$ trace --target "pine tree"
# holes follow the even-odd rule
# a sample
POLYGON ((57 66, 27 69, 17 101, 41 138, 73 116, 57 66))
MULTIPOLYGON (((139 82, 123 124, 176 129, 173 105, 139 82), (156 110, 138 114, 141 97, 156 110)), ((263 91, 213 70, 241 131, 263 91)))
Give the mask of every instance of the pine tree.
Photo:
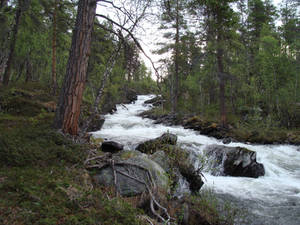
POLYGON ((186 1, 182 0, 172 0, 170 1, 163 1, 161 7, 163 12, 161 18, 162 24, 161 29, 168 30, 164 34, 165 38, 170 40, 171 43, 163 44, 161 49, 157 52, 162 54, 167 52, 172 51, 172 62, 173 68, 171 74, 171 87, 170 91, 172 112, 174 113, 177 111, 179 94, 180 83, 180 72, 181 74, 180 67, 180 42, 181 36, 186 26, 186 23, 184 17, 184 12, 186 1))
POLYGON ((86 81, 88 61, 90 52, 91 38, 96 12, 96 1, 92 0, 80 0, 78 4, 76 23, 74 28, 71 48, 65 78, 61 92, 57 111, 54 122, 55 127, 62 130, 64 133, 68 133, 72 135, 78 135, 78 123, 80 112, 80 108, 86 81))

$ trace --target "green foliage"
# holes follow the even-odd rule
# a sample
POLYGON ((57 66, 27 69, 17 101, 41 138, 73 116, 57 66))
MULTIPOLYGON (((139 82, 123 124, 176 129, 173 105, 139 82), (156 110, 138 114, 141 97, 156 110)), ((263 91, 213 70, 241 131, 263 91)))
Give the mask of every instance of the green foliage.
POLYGON ((187 200, 191 206, 189 214, 190 215, 189 222, 190 225, 195 225, 201 222, 207 224, 205 223, 216 225, 225 225, 234 224, 238 221, 243 224, 245 221, 246 212, 238 208, 228 201, 220 201, 215 193, 210 189, 204 189, 206 190, 201 190, 200 194, 188 197, 187 200))

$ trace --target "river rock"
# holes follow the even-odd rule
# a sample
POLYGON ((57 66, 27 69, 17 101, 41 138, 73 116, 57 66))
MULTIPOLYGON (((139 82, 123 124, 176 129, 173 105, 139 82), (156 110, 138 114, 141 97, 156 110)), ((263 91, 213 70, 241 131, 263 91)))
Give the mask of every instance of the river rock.
MULTIPOLYGON (((163 145, 162 147, 163 151, 158 151, 151 156, 150 155, 151 159, 158 163, 160 165, 172 176, 173 180, 173 186, 177 186, 183 179, 187 181, 189 185, 189 190, 193 193, 197 193, 200 189, 204 183, 203 183, 201 175, 197 168, 199 165, 197 162, 199 159, 195 152, 172 145, 163 145)), ((177 189, 175 192, 179 192, 177 189)), ((182 187, 178 187, 179 189, 182 187)))
POLYGON ((164 101, 165 103, 165 101, 161 96, 157 96, 153 98, 144 102, 146 104, 152 104, 154 106, 159 106, 163 104, 164 101))
POLYGON ((128 89, 126 92, 125 96, 126 98, 124 102, 122 103, 128 104, 137 100, 137 92, 133 89, 128 89))
POLYGON ((155 152, 159 149, 160 149, 162 145, 168 144, 172 145, 176 145, 177 141, 177 136, 174 134, 168 133, 164 133, 163 135, 157 138, 146 141, 139 144, 136 149, 137 150, 141 152, 149 154, 153 154, 155 152))
POLYGON ((225 138, 222 140, 223 145, 224 144, 228 144, 232 142, 231 138, 229 137, 225 138))
POLYGON ((213 175, 220 175, 222 176, 227 175, 232 176, 251 177, 256 178, 265 174, 265 172, 263 164, 256 162, 256 152, 249 150, 245 148, 237 147, 230 147, 219 145, 209 145, 204 149, 204 153, 208 158, 209 162, 208 165, 213 175))
POLYGON ((106 114, 108 113, 112 114, 117 111, 117 108, 115 102, 111 101, 112 102, 107 102, 102 106, 101 111, 102 114, 106 114))
POLYGON ((117 153, 118 152, 124 149, 122 148, 125 147, 121 144, 113 141, 104 141, 102 144, 101 148, 103 152, 117 153))
MULTIPOLYGON (((114 165, 115 170, 121 172, 116 172, 116 179, 117 189, 121 196, 125 196, 127 197, 139 195, 143 193, 148 191, 145 183, 148 187, 152 187, 147 169, 150 173, 154 183, 160 190, 164 190, 165 192, 169 192, 169 180, 167 175, 163 168, 153 161, 148 156, 137 151, 123 151, 113 155, 114 165), (130 175, 126 177, 124 174, 130 175)), ((109 187, 114 186, 114 175, 112 166, 108 165, 100 169, 92 176, 95 183, 100 185, 109 187)))

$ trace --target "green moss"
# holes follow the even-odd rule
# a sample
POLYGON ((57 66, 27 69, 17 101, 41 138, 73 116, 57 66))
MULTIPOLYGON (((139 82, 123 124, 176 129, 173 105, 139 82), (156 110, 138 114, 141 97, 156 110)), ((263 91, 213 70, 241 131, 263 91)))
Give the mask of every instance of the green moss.
POLYGON ((142 224, 136 219, 137 213, 142 213, 136 210, 127 203, 119 199, 108 200, 103 193, 98 190, 91 190, 86 186, 82 185, 80 177, 84 170, 74 169, 65 170, 65 167, 54 166, 46 168, 37 167, 15 168, 2 168, 0 171, 0 177, 3 178, 0 184, 0 224, 81 224, 97 224, 100 220, 102 224, 142 224))
POLYGON ((137 218, 139 211, 120 198, 108 199, 106 194, 96 188, 92 188, 92 182, 90 176, 84 169, 83 161, 86 159, 88 146, 76 144, 69 140, 52 128, 54 113, 46 111, 43 105, 45 101, 53 100, 52 96, 48 95, 48 89, 33 82, 32 86, 17 87, 2 89, 0 91, 1 108, 0 115, 0 224, 48 224, 80 225, 91 224, 124 224, 142 224, 137 218), (15 112, 18 108, 21 112, 15 112))
MULTIPOLYGON (((44 116, 43 119, 33 118, 21 121, 5 119, 6 123, 0 126, 0 161, 2 165, 11 166, 21 166, 41 164, 49 164, 58 163, 62 161, 73 163, 80 162, 83 158, 83 146, 76 145, 66 139, 60 134, 51 128, 51 115, 46 119, 44 116)), ((1 122, 1 115, 0 120, 1 122)))

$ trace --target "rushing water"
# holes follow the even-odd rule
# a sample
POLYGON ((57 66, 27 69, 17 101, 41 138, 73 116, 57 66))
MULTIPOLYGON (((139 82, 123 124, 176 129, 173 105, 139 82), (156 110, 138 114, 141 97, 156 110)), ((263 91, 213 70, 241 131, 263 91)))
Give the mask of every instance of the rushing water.
MULTIPOLYGON (((251 178, 234 177, 224 176, 213 176, 208 172, 204 173, 207 181, 203 187, 211 189, 221 198, 229 200, 236 203, 242 207, 246 207, 252 216, 245 224, 296 225, 300 225, 300 147, 289 145, 250 145, 236 142, 225 145, 228 146, 241 146, 257 152, 257 161, 264 164, 266 175, 257 179, 251 178)), ((153 120, 142 118, 136 115, 151 108, 151 105, 142 104, 155 96, 151 95, 138 96, 138 100, 132 104, 117 106, 117 112, 112 115, 106 115, 104 125, 100 131, 94 132, 94 136, 116 141, 125 145, 125 149, 134 149, 139 142, 158 137, 166 132, 175 133, 178 137, 178 143, 184 147, 189 148, 200 154, 205 145, 215 144, 224 145, 220 140, 202 135, 195 131, 184 128, 180 126, 167 126, 159 124, 154 124, 153 120)))

